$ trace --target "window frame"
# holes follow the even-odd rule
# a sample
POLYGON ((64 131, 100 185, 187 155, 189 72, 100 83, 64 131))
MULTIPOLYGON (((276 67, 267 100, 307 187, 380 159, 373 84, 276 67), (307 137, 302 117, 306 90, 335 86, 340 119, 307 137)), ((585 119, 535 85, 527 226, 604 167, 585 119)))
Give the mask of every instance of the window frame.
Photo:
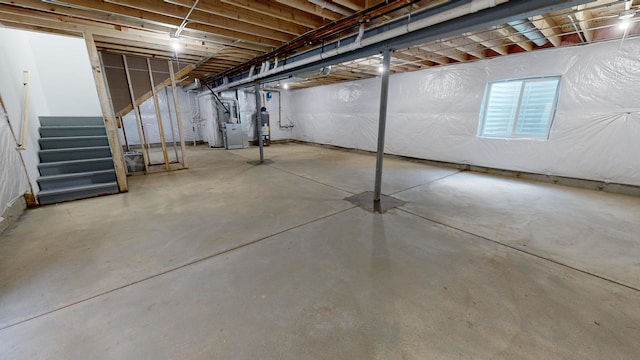
POLYGON ((487 82, 478 124, 477 136, 489 139, 504 139, 527 140, 549 140, 551 129, 556 116, 562 79, 562 75, 550 75, 544 76, 508 79, 487 82), (542 81, 553 79, 558 81, 552 105, 552 109, 548 118, 544 134, 540 135, 518 133, 517 130, 520 117, 520 111, 523 101, 523 97, 526 83, 542 81), (494 136, 484 134, 486 119, 491 90, 494 83, 521 82, 520 93, 518 96, 518 102, 515 113, 516 117, 511 121, 510 126, 511 133, 494 136))

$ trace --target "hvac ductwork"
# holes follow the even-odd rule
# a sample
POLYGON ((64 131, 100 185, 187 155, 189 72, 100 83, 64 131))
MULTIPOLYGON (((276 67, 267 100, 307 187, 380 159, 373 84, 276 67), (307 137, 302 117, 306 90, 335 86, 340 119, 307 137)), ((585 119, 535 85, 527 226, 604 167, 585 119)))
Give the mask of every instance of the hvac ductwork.
POLYGON ((508 24, 521 34, 538 46, 544 46, 548 41, 546 37, 527 19, 523 19, 510 22, 508 24))
POLYGON ((311 3, 321 7, 321 8, 326 9, 344 16, 349 16, 353 14, 353 13, 340 7, 336 5, 323 0, 307 0, 311 3))
POLYGON ((196 78, 193 83, 187 85, 182 88, 186 91, 199 89, 201 86, 200 80, 196 78))

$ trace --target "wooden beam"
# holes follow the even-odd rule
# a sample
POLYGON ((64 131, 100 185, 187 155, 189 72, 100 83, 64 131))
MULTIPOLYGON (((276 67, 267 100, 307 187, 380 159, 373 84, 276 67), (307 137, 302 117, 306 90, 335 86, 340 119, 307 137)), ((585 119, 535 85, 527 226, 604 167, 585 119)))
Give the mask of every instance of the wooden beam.
POLYGON ((148 73, 150 82, 152 95, 153 97, 156 114, 156 118, 158 126, 161 144, 164 160, 165 169, 170 172, 171 168, 166 144, 166 138, 164 132, 164 128, 156 89, 150 59, 146 59, 148 69, 148 73))
POLYGON ((332 0, 337 4, 338 4, 355 11, 361 11, 365 9, 365 6, 364 1, 346 0, 332 0))
POLYGON ((274 0, 277 2, 286 5, 295 9, 303 11, 324 18, 332 20, 337 20, 344 17, 344 16, 322 8, 318 6, 306 1, 290 0, 274 0))
POLYGON ((592 14, 590 10, 588 10, 588 5, 584 4, 578 6, 577 9, 578 10, 575 14, 577 20, 584 36, 586 42, 592 42, 594 37, 593 32, 590 26, 590 23, 592 18, 592 14))
MULTIPOLYGON (((0 4, 8 5, 22 8, 29 11, 35 15, 36 11, 41 12, 41 16, 50 15, 62 15, 70 18, 69 21, 75 21, 79 23, 90 25, 107 24, 150 32, 155 32, 161 34, 167 34, 174 30, 178 26, 166 24, 162 25, 156 22, 155 23, 138 20, 134 17, 130 17, 114 16, 113 13, 101 10, 90 9, 86 10, 82 9, 66 7, 43 2, 40 0, 22 0, 18 3, 14 0, 0 0, 0 4)), ((220 37, 211 38, 211 37, 190 31, 186 28, 183 34, 192 39, 201 39, 205 41, 213 41, 219 44, 231 45, 237 48, 265 51, 268 48, 262 45, 258 46, 244 42, 239 42, 235 39, 220 37)), ((34 28, 39 31, 54 32, 68 35, 70 33, 63 30, 44 28, 34 28)), ((12 25, 15 27, 28 29, 32 26, 23 25, 19 26, 12 25)), ((272 44, 267 46, 272 47, 277 44, 272 44)))
MULTIPOLYGON (((169 38, 170 33, 176 29, 182 22, 182 18, 178 16, 170 16, 123 6, 102 1, 72 0, 64 0, 64 2, 80 9, 110 14, 116 17, 124 17, 130 19, 142 19, 146 22, 151 22, 162 25, 167 28, 163 35, 169 38)), ((278 46, 283 42, 265 38, 265 37, 238 32, 219 27, 212 24, 207 25, 195 23, 191 28, 208 34, 208 37, 200 36, 204 39, 209 38, 213 40, 227 38, 226 42, 231 43, 235 40, 239 40, 255 44, 263 44, 271 46, 278 46)), ((73 21, 73 19, 65 19, 62 21, 73 21)))
POLYGON ((305 26, 311 29, 319 28, 320 27, 328 22, 314 15, 295 9, 279 4, 273 1, 239 0, 220 0, 221 2, 255 12, 268 16, 305 26))
MULTIPOLYGON (((141 149, 142 151, 144 164, 145 174, 148 172, 148 166, 150 163, 149 148, 146 139, 146 137, 142 123, 142 116, 139 107, 135 107, 135 115, 141 149)), ((130 72, 128 66, 127 57, 124 55, 122 55, 123 64, 129 92, 130 97, 132 104, 135 103, 135 98, 130 72)))
POLYGON ((515 34, 511 29, 504 26, 496 26, 496 31, 509 40, 521 48, 526 51, 533 51, 533 46, 528 39, 521 35, 515 34))
MULTIPOLYGON (((245 9, 227 4, 219 0, 208 0, 207 2, 198 2, 197 9, 200 11, 215 15, 221 16, 236 21, 258 25, 265 28, 282 32, 298 36, 310 30, 310 27, 301 25, 295 23, 272 17, 266 17, 259 13, 249 9, 245 9)), ((193 5, 193 0, 165 0, 166 3, 177 5, 189 8, 193 5)))
MULTIPOLYGON (((269 29, 258 25, 259 24, 234 21, 228 18, 200 11, 196 7, 193 12, 189 15, 187 26, 193 28, 193 23, 199 23, 208 27, 211 26, 220 29, 224 29, 238 33, 229 36, 240 38, 245 34, 283 42, 291 41, 295 37, 281 31, 269 29)), ((103 0, 110 4, 115 4, 125 8, 134 9, 148 13, 154 13, 162 16, 173 17, 181 24, 190 9, 185 7, 154 0, 138 0, 134 1, 124 0, 103 0)), ((209 32, 216 33, 220 30, 213 30, 209 32)))
POLYGON ((84 37, 90 61, 100 103, 108 139, 110 145, 118 186, 120 192, 128 192, 128 187, 127 178, 124 155, 117 131, 117 127, 116 118, 108 96, 106 85, 106 79, 100 64, 100 58, 98 53, 91 33, 85 33, 84 37))
POLYGON ((472 41, 464 41, 471 39, 467 39, 458 37, 456 38, 452 38, 440 41, 440 43, 446 46, 460 51, 471 55, 477 58, 481 59, 485 57, 486 48, 479 44, 472 41))
MULTIPOLYGON (((450 48, 445 46, 439 42, 435 42, 437 43, 432 43, 419 46, 418 47, 428 52, 429 52, 453 59, 457 61, 462 62, 467 61, 467 57, 466 54, 461 52, 454 48, 450 48)), ((439 62, 434 60, 432 61, 439 62)))
MULTIPOLYGON (((186 152, 186 144, 185 144, 183 127, 179 102, 176 83, 175 80, 175 76, 173 68, 173 64, 169 61, 168 66, 169 70, 172 89, 173 90, 174 108, 176 113, 179 135, 182 157, 182 164, 185 169, 188 169, 188 164, 186 152)), ((167 102, 169 101, 167 98, 167 102)))
MULTIPOLYGON (((180 78, 186 75, 192 71, 197 67, 192 64, 190 64, 176 73, 175 76, 176 78, 180 78)), ((135 100, 135 106, 139 106, 147 100, 153 96, 153 91, 149 91, 141 96, 135 100)), ((156 86, 156 92, 160 91, 171 84, 170 78, 168 78, 156 86)), ((134 108, 130 105, 117 112, 118 116, 124 116, 134 108)))
POLYGON ((475 33, 468 33, 464 35, 467 37, 467 38, 495 51, 501 55, 508 55, 508 48, 502 41, 496 40, 491 39, 487 34, 475 33))
MULTIPOLYGON (((91 34, 121 39, 137 41, 143 43, 162 44, 171 48, 173 41, 168 33, 162 33, 133 29, 123 28, 112 25, 101 23, 94 23, 76 19, 61 15, 50 14, 24 9, 18 7, 6 5, 0 5, 0 20, 6 20, 23 23, 29 25, 78 33, 80 36, 86 32, 90 32, 91 34)), ((196 48, 202 51, 209 52, 214 52, 223 48, 223 46, 211 44, 204 44, 200 41, 185 39, 179 40, 183 46, 196 48)))
MULTIPOLYGON (((171 44, 162 42, 142 43, 138 41, 111 37, 98 35, 95 35, 95 39, 96 43, 101 43, 106 46, 115 45, 123 46, 140 49, 147 49, 150 51, 161 52, 166 54, 169 56, 175 56, 176 52, 171 44)), ((199 48, 195 48, 188 46, 190 44, 184 44, 180 43, 180 49, 178 53, 181 56, 199 58, 211 56, 211 54, 221 50, 221 49, 202 50, 199 48)))
POLYGON ((553 46, 557 47, 561 46, 562 41, 561 36, 561 32, 553 20, 554 19, 546 18, 540 15, 535 15, 530 20, 533 24, 547 39, 553 46))

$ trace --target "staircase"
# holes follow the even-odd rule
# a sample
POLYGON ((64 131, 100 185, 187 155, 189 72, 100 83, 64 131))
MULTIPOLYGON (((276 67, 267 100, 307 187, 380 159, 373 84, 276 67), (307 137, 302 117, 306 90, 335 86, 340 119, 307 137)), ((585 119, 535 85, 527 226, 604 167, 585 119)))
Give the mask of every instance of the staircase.
POLYGON ((39 153, 40 163, 39 167, 40 176, 38 182, 41 190, 38 196, 39 203, 43 205, 115 193, 119 192, 111 153, 102 117, 40 117, 40 149, 39 153))

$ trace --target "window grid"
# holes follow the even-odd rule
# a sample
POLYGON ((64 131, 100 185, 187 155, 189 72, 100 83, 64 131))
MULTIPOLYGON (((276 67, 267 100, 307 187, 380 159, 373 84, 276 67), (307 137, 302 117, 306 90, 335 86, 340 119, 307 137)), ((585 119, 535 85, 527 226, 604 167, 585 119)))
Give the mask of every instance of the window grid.
POLYGON ((488 84, 483 103, 482 117, 478 131, 478 136, 492 138, 537 139, 548 139, 556 109, 559 93, 560 76, 553 76, 492 82, 488 84), (544 125, 544 129, 540 129, 540 125, 544 125), (495 121, 488 121, 489 117, 495 121), (515 87, 519 88, 517 93, 515 87))

